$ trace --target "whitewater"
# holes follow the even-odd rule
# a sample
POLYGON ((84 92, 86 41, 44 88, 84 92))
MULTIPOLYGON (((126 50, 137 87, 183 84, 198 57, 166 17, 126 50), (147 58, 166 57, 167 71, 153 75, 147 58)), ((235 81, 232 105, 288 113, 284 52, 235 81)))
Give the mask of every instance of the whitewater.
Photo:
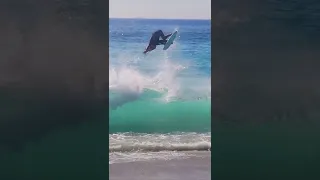
POLYGON ((110 41, 109 58, 110 56, 109 78, 109 164, 137 161, 146 161, 162 159, 184 158, 197 155, 189 151, 211 151, 210 106, 211 82, 210 41, 210 21, 150 20, 118 19, 110 19, 110 41), (170 33, 178 28, 179 33, 175 43, 166 51, 162 51, 162 46, 146 55, 142 54, 152 33, 157 29, 159 25, 164 32, 170 33))

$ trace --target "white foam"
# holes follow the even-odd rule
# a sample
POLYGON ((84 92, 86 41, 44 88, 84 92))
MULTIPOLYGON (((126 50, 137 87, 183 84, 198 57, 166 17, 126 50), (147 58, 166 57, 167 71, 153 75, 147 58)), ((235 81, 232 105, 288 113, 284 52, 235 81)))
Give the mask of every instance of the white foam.
POLYGON ((202 134, 196 133, 167 134, 134 134, 132 135, 124 133, 125 134, 113 134, 109 135, 109 152, 125 152, 136 151, 142 152, 147 151, 151 152, 166 151, 206 151, 210 150, 211 146, 211 138, 209 133, 202 134))
POLYGON ((128 162, 143 161, 162 160, 180 159, 184 159, 187 158, 191 156, 195 156, 195 154, 189 154, 182 152, 133 152, 121 153, 115 152, 113 153, 109 153, 109 164, 121 163, 128 162))
POLYGON ((186 153, 192 151, 208 151, 211 147, 211 137, 210 133, 181 133, 159 134, 148 134, 121 133, 117 134, 109 134, 109 155, 110 163, 125 162, 137 161, 156 160, 167 160, 179 158, 184 158, 195 155, 194 153, 186 153))
POLYGON ((121 152, 140 151, 154 152, 163 151, 196 151, 194 150, 201 151, 206 151, 210 150, 211 146, 211 142, 200 142, 196 143, 184 144, 178 143, 180 144, 173 144, 169 143, 165 144, 163 143, 159 143, 145 142, 147 143, 142 143, 124 144, 120 144, 109 148, 110 153, 111 152, 121 152))
MULTIPOLYGON (((188 66, 189 61, 174 60, 170 59, 170 51, 163 52, 162 50, 156 51, 152 54, 143 58, 139 57, 135 54, 130 55, 132 56, 122 54, 117 59, 117 63, 114 63, 109 70, 109 90, 113 93, 118 93, 121 100, 112 99, 112 102, 124 102, 126 103, 130 101, 135 100, 146 90, 152 90, 164 94, 160 100, 164 102, 169 102, 178 99, 183 99, 203 97, 208 97, 210 94, 210 82, 207 78, 199 77, 195 78, 195 74, 192 74, 181 76, 181 73, 188 74, 188 66), (126 97, 128 101, 124 100, 126 97)), ((118 105, 120 103, 113 103, 118 105)), ((193 72, 189 72, 190 73, 197 73, 193 72)))

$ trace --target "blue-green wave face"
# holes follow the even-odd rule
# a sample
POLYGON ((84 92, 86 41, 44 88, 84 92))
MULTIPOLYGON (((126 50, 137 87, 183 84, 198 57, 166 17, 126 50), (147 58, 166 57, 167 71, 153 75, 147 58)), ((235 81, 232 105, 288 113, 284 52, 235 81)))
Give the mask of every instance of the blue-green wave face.
MULTIPOLYGON (((109 123, 110 133, 121 132, 157 133, 164 133, 177 131, 182 132, 206 132, 210 131, 210 99, 190 100, 179 100, 168 102, 160 101, 161 94, 156 92, 146 91, 141 96, 134 100, 112 109, 112 104, 110 107, 110 119, 109 123)), ((116 95, 110 95, 110 99, 116 101, 116 95)), ((120 97, 118 101, 122 101, 120 97)))
POLYGON ((148 61, 144 60, 143 65, 135 65, 119 64, 111 69, 109 71, 109 133, 127 132, 148 133, 189 132, 206 132, 210 131, 210 89, 210 77, 202 74, 190 68, 182 62, 170 60, 165 54, 157 54, 148 61))

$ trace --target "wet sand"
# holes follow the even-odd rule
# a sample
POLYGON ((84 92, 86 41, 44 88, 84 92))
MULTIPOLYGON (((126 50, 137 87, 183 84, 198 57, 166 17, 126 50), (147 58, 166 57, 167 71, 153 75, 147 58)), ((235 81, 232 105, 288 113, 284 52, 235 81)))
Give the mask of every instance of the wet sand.
POLYGON ((205 152, 203 153, 197 153, 197 157, 190 157, 186 159, 162 160, 156 160, 141 162, 134 162, 113 164, 109 165, 109 176, 110 180, 165 180, 211 180, 211 152, 205 152))

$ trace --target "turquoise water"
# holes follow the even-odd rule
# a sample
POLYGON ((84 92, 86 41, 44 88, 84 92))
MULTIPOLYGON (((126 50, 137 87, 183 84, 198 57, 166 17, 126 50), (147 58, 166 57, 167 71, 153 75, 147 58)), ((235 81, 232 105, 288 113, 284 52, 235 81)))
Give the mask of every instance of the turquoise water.
MULTIPOLYGON (((125 151, 114 147, 122 145, 130 146, 134 149, 148 149, 154 146, 155 150, 157 146, 164 145, 160 140, 157 144, 151 144, 148 146, 142 146, 138 144, 130 144, 133 139, 139 140, 144 137, 143 143, 149 142, 154 142, 155 138, 164 137, 173 137, 166 140, 167 146, 177 136, 170 136, 174 133, 179 136, 192 137, 199 142, 199 137, 206 147, 210 147, 210 99, 211 87, 210 83, 211 79, 211 36, 210 21, 202 20, 162 20, 130 19, 111 19, 109 29, 110 40, 109 55, 110 68, 109 71, 109 108, 110 112, 109 117, 110 143, 109 150, 125 151), (148 44, 151 34, 160 28, 165 34, 178 30, 179 32, 173 45, 166 51, 162 50, 163 46, 159 46, 153 51, 145 55, 142 53, 148 44), (146 134, 150 135, 146 140, 146 134), (125 137, 120 140, 119 137, 125 137)), ((189 148, 196 150, 200 147, 194 144, 191 139, 189 148)), ((184 147, 176 146, 183 150, 184 147)))
POLYGON ((148 20, 124 20, 114 19, 110 21, 110 47, 109 51, 110 61, 110 77, 109 82, 110 86, 110 132, 136 131, 139 132, 152 132, 151 128, 155 131, 165 132, 172 131, 191 131, 200 132, 209 130, 210 122, 210 67, 211 63, 210 58, 210 21, 148 20), (157 49, 146 55, 141 54, 148 43, 151 33, 158 29, 162 29, 166 34, 178 29, 179 31, 178 37, 173 45, 167 51, 163 51, 161 45, 157 49))

